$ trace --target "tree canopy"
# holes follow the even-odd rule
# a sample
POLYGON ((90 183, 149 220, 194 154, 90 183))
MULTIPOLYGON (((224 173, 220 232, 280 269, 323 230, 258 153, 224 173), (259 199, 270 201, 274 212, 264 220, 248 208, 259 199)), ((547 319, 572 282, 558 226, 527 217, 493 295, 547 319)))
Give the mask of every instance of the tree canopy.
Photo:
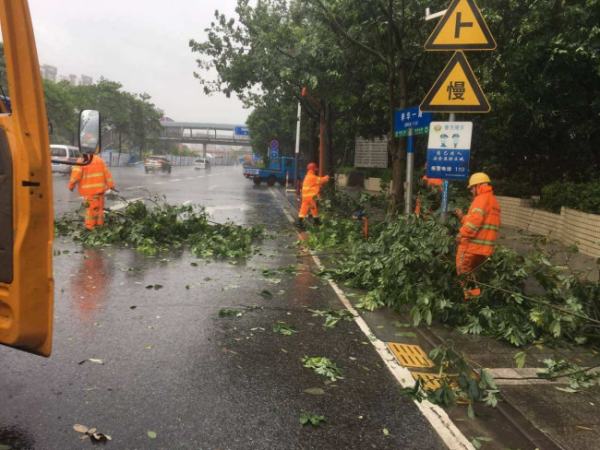
MULTIPOLYGON (((238 0, 235 17, 228 17, 216 11, 205 41, 190 40, 192 51, 198 55, 198 78, 207 93, 218 91, 237 94, 247 106, 255 108, 248 121, 256 150, 266 149, 270 138, 277 137, 284 143, 294 135, 296 100, 302 101, 310 119, 318 120, 316 111, 299 95, 303 85, 332 109, 330 142, 336 163, 347 163, 354 136, 375 137, 391 133, 393 109, 418 104, 452 54, 445 52, 425 53, 423 45, 434 25, 423 20, 425 6, 439 11, 448 5, 446 1, 360 0, 260 0, 255 3, 248 0, 238 0)), ((540 186, 557 179, 580 180, 597 175, 599 166, 600 66, 600 0, 480 0, 479 5, 498 43, 497 52, 469 52, 468 57, 493 108, 490 114, 458 117, 476 121, 471 168, 488 171, 509 190, 537 190, 540 186)), ((404 143, 391 138, 390 153, 396 184, 402 181, 404 143)), ((314 132, 304 142, 309 143, 314 137, 314 132)), ((417 151, 424 153, 422 141, 417 151)))
POLYGON ((100 79, 98 83, 87 86, 72 86, 67 81, 55 82, 44 80, 46 103, 49 119, 53 125, 54 133, 51 140, 56 143, 72 143, 78 126, 78 112, 83 109, 96 109, 101 112, 103 121, 103 146, 117 148, 123 146, 143 152, 152 141, 157 137, 160 130, 160 119, 163 113, 151 103, 149 94, 134 94, 124 91, 120 83, 104 79, 100 79))

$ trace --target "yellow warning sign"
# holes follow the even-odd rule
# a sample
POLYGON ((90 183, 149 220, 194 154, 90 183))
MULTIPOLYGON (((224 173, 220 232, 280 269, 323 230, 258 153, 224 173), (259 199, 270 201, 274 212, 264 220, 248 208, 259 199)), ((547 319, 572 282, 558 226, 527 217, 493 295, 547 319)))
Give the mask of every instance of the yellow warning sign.
POLYGON ((444 69, 423 101, 420 106, 420 110, 426 112, 471 113, 486 113, 490 111, 490 105, 481 88, 463 52, 456 52, 450 61, 444 69))
POLYGON ((494 50, 496 47, 496 43, 481 13, 474 0, 453 0, 453 1, 427 41, 425 45, 425 50, 436 51, 461 50, 494 50))

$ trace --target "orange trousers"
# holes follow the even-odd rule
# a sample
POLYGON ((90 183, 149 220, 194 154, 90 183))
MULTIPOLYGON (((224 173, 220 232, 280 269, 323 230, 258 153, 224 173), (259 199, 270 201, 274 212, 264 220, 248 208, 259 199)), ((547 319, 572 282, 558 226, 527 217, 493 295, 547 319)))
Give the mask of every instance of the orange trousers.
POLYGON ((317 204, 315 199, 311 197, 303 197, 302 200, 300 209, 299 214, 299 218, 306 218, 309 212, 312 216, 314 218, 318 217, 318 211, 317 204))
POLYGON ((466 246, 462 244, 459 244, 456 254, 456 269, 457 275, 464 275, 461 280, 460 283, 464 293, 465 300, 480 296, 482 290, 478 287, 470 287, 467 285, 477 281, 473 272, 487 259, 488 256, 471 253, 466 251, 466 246))
POLYGON ((97 195, 89 196, 85 198, 87 205, 85 220, 85 227, 89 230, 93 230, 95 227, 104 225, 104 194, 99 194, 97 195))

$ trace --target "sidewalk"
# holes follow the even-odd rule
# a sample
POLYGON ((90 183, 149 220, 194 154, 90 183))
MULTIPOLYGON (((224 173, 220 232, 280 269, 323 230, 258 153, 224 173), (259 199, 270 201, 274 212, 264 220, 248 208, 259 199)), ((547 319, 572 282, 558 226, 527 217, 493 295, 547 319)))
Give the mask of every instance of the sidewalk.
MULTIPOLYGON (((536 376, 537 369, 543 367, 544 358, 565 359, 583 366, 592 366, 600 363, 600 357, 585 348, 565 346, 561 348, 537 348, 529 352, 524 369, 516 369, 513 357, 519 350, 509 345, 484 336, 464 335, 449 327, 436 324, 430 327, 410 327, 411 320, 408 313, 398 313, 385 308, 372 312, 359 311, 377 337, 384 342, 419 346, 426 353, 444 341, 451 340, 473 365, 488 368, 494 376, 501 391, 501 400, 495 409, 481 405, 475 408, 476 419, 468 419, 465 407, 457 406, 447 412, 467 438, 484 437, 479 442, 484 449, 528 448, 553 449, 597 449, 600 436, 600 388, 596 387, 580 393, 568 393, 555 389, 564 385, 539 379, 525 379, 536 376)), ((566 265, 590 281, 598 282, 598 267, 594 258, 575 253, 555 242, 547 242, 545 247, 554 254, 552 259, 556 264, 566 265)), ((501 243, 522 253, 531 252, 538 237, 530 233, 504 227, 501 232, 501 243)), ((434 370, 408 366, 414 377, 424 373, 434 374, 434 370)), ((346 287, 340 286, 355 303, 360 293, 346 287)), ((296 201, 292 196, 288 196, 291 205, 296 201)))

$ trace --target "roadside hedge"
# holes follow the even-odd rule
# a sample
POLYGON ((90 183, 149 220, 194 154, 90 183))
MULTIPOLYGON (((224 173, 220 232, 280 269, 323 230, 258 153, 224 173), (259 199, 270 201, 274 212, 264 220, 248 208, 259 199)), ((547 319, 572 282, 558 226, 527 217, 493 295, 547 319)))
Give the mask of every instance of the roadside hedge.
POLYGON ((578 183, 558 181, 548 185, 542 188, 540 201, 538 207, 557 213, 559 213, 562 206, 593 214, 600 214, 600 180, 584 183, 578 183))

